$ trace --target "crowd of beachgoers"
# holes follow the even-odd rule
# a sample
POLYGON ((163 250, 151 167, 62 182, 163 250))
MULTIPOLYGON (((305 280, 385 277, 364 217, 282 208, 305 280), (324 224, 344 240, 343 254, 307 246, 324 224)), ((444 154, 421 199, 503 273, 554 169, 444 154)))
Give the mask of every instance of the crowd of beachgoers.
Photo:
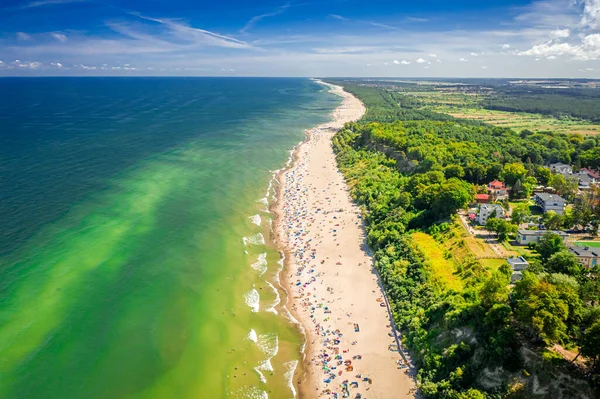
POLYGON ((364 240, 364 232, 360 210, 351 200, 343 176, 337 168, 331 142, 332 135, 347 122, 358 120, 366 110, 360 101, 337 86, 329 85, 332 92, 343 97, 342 103, 333 113, 331 122, 321 125, 307 132, 307 140, 296 149, 293 166, 281 174, 277 213, 279 217, 277 227, 280 243, 288 254, 284 276, 290 299, 290 307, 304 328, 306 335, 306 375, 297 377, 302 397, 361 398, 366 399, 414 397, 414 383, 410 375, 410 368, 401 354, 388 308, 364 240))

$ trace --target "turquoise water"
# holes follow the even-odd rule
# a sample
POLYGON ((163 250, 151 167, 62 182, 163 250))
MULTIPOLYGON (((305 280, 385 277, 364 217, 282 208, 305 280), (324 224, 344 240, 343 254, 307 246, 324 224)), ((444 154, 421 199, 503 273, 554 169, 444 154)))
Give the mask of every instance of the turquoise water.
POLYGON ((282 262, 269 240, 271 215, 267 211, 268 186, 274 170, 283 167, 293 146, 303 138, 303 130, 325 121, 339 99, 307 79, 186 79, 52 78, 48 79, 0 79, 0 175, 0 220, 3 230, 0 241, 0 398, 265 398, 293 398, 290 377, 300 357, 301 337, 279 302, 284 299, 275 281, 282 262))

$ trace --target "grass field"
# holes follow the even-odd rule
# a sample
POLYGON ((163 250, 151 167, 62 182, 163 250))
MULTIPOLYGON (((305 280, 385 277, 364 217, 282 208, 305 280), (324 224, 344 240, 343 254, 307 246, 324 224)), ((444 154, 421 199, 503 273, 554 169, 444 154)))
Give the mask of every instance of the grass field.
POLYGON ((435 241, 433 237, 425 233, 418 232, 411 235, 413 241, 417 247, 429 261, 429 266, 433 274, 437 280, 449 289, 453 289, 459 291, 463 288, 461 279, 456 273, 455 265, 445 257, 443 248, 435 241))
POLYGON ((521 131, 527 129, 533 131, 551 131, 559 133, 578 133, 584 135, 591 135, 600 134, 600 125, 592 124, 585 121, 569 119, 562 120, 551 116, 547 116, 539 114, 519 113, 489 110, 478 108, 457 107, 449 106, 437 106, 428 108, 434 111, 451 115, 458 118, 478 120, 497 126, 511 128, 517 131, 521 131))
POLYGON ((577 241, 579 242, 574 242, 575 245, 582 247, 587 247, 600 248, 600 241, 577 241))
POLYGON ((558 133, 576 133, 584 135, 591 135, 600 134, 600 124, 595 124, 573 118, 569 119, 559 119, 552 116, 537 114, 499 111, 482 109, 479 105, 485 95, 468 94, 452 92, 430 91, 422 92, 404 92, 403 94, 418 98, 424 104, 423 108, 433 111, 450 115, 459 118, 478 120, 497 126, 505 127, 520 131, 527 129, 533 131, 552 131, 558 133))

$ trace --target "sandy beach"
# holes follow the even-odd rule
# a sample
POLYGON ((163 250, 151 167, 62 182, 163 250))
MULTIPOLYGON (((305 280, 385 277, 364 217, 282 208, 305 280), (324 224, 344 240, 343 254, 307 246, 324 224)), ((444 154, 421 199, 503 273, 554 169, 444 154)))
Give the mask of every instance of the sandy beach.
POLYGON ((278 216, 276 226, 277 243, 286 252, 286 265, 282 274, 284 287, 288 290, 289 298, 288 307, 303 326, 306 336, 304 375, 296 376, 301 398, 340 397, 375 399, 415 397, 415 384, 409 373, 410 369, 399 352, 385 300, 364 241, 364 231, 359 208, 352 203, 343 176, 337 167, 330 139, 346 122, 358 120, 366 110, 361 102, 338 86, 329 85, 331 92, 343 97, 343 102, 333 113, 331 122, 321 125, 307 132, 307 140, 298 147, 291 168, 280 174, 278 198, 275 211, 278 216))

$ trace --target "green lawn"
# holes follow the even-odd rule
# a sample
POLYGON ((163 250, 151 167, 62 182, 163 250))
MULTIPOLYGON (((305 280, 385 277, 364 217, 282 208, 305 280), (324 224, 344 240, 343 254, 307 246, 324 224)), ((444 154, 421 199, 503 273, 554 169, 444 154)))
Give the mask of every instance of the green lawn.
POLYGON ((600 248, 600 241, 577 241, 579 242, 574 242, 575 245, 582 247, 589 247, 600 248))

